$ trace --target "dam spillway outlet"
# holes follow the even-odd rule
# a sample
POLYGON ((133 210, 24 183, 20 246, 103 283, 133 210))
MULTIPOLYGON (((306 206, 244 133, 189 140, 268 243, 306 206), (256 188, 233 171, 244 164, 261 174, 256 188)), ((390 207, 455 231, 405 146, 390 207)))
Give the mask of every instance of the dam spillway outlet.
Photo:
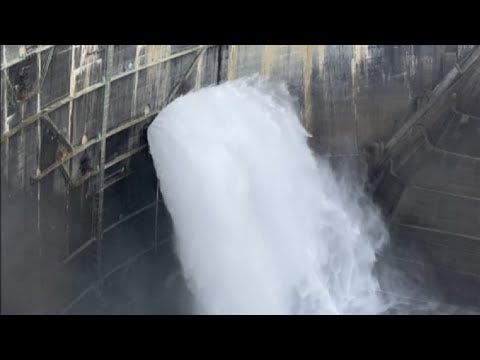
POLYGON ((2 314, 480 314, 480 151, 477 143, 480 130, 480 45, 1 45, 0 127, 2 314))

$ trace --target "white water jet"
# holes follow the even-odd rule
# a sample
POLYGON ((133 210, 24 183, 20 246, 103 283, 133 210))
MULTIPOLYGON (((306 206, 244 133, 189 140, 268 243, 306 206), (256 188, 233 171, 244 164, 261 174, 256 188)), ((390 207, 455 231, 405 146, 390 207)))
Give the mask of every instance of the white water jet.
POLYGON ((177 251, 185 276, 199 306, 199 312, 209 314, 373 314, 383 312, 386 308, 379 294, 379 284, 373 273, 375 254, 388 237, 380 215, 359 188, 335 177, 327 161, 315 158, 307 144, 307 134, 300 122, 285 86, 256 77, 237 80, 197 91, 176 99, 159 114, 148 130, 148 140, 165 202, 173 219, 177 251))

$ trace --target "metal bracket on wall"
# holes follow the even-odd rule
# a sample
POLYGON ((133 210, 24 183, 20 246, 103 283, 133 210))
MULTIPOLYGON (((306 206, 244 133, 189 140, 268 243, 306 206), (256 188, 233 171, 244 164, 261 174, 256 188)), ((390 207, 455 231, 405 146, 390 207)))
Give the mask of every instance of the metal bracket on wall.
POLYGON ((480 120, 480 116, 473 115, 465 113, 459 110, 455 107, 452 107, 452 111, 457 114, 463 116, 464 116, 470 119, 480 120))
POLYGON ((69 151, 74 151, 74 147, 73 146, 68 140, 61 132, 56 125, 49 116, 48 114, 44 114, 40 119, 45 121, 45 122, 54 133, 55 137, 60 140, 61 143, 67 147, 69 151))
MULTIPOLYGON (((120 162, 140 152, 145 149, 148 145, 142 145, 116 157, 110 161, 105 164, 104 168, 106 170, 120 162)), ((91 171, 87 173, 73 182, 73 186, 79 186, 88 179, 95 175, 99 174, 100 170, 94 170, 96 171, 91 171)), ((106 185, 105 184, 100 188, 95 192, 97 193, 107 188, 113 184, 113 183, 106 185)))
MULTIPOLYGON (((98 137, 89 141, 83 145, 74 148, 70 153, 66 154, 63 158, 59 159, 45 169, 32 179, 33 184, 34 183, 41 180, 51 172, 64 163, 93 145, 101 142, 101 137, 98 137)), ((139 117, 128 122, 123 124, 107 133, 106 138, 110 137, 121 131, 126 129, 134 125, 142 122, 158 113, 158 111, 147 114, 149 115, 139 117)), ((112 166, 118 162, 124 159, 123 157, 119 160, 117 158, 106 164, 108 167, 112 166)), ((141 150, 137 148, 130 151, 130 156, 141 150)), ((120 155, 120 157, 125 156, 125 155, 120 155)), ((89 176, 95 175, 94 173, 89 176)))
POLYGON ((66 154, 60 159, 55 162, 42 171, 36 176, 31 179, 31 183, 34 184, 44 178, 51 172, 75 156, 81 153, 89 147, 94 144, 99 142, 99 139, 94 139, 79 147, 74 148, 73 152, 66 154))

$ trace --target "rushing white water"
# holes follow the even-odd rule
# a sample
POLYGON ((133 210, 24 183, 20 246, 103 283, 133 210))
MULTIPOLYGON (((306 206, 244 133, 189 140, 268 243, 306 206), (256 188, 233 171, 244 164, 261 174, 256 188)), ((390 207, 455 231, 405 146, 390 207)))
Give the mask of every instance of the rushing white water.
POLYGON ((271 83, 262 78, 248 78, 197 91, 176 99, 161 112, 149 128, 148 139, 165 202, 173 218, 177 251, 186 278, 199 306, 199 312, 210 314, 372 314, 381 312, 386 308, 378 294, 378 282, 372 272, 375 261, 375 253, 387 239, 387 233, 378 212, 367 200, 358 187, 336 177, 327 162, 314 156, 307 145, 308 135, 300 123, 285 86, 271 83))

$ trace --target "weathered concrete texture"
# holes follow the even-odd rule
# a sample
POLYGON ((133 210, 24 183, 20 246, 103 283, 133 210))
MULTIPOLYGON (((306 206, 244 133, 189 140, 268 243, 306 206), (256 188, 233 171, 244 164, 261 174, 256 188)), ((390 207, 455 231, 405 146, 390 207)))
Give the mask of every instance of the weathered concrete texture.
POLYGON ((480 198, 480 162, 473 159, 459 157, 448 153, 444 154, 427 150, 424 145, 414 157, 413 157, 400 169, 396 171, 404 179, 417 186, 426 187, 430 189, 450 193, 457 193, 469 197, 480 198))
MULTIPOLYGON (((361 148, 375 141, 386 141, 419 99, 426 96, 433 86, 453 63, 444 59, 458 54, 468 54, 469 46, 421 46, 333 45, 257 46, 252 45, 218 46, 208 48, 185 79, 185 72, 195 59, 194 45, 165 46, 119 45, 114 47, 111 91, 110 92, 107 130, 112 130, 134 118, 157 111, 164 105, 172 91, 178 87, 175 97, 194 88, 206 86, 231 78, 260 73, 286 81, 302 112, 306 126, 314 135, 313 146, 322 153, 340 154, 358 154, 361 148), (177 55, 174 59, 161 61, 177 55)), ((103 78, 105 51, 105 45, 55 46, 38 53, 27 55, 26 50, 42 48, 6 46, 4 57, 11 61, 24 53, 25 59, 8 68, 9 79, 16 84, 17 91, 6 91, 8 98, 30 96, 37 82, 41 82, 40 101, 34 96, 9 107, 2 125, 6 130, 16 126, 25 118, 68 96, 73 97, 67 114, 65 105, 61 115, 50 113, 64 136, 77 146, 97 137, 100 131, 103 112, 103 78), (38 72, 39 62, 42 72, 38 72)))
POLYGON ((138 74, 135 102, 134 107, 135 107, 134 116, 148 115, 152 111, 159 108, 164 101, 165 95, 165 88, 167 81, 167 76, 159 76, 159 74, 166 74, 167 70, 167 64, 163 63, 140 71, 138 74))
POLYGON ((114 76, 135 68, 135 62, 137 58, 137 45, 114 45, 113 65, 112 74, 114 76))
POLYGON ((393 221, 404 223, 409 225, 430 228, 439 232, 464 235, 464 236, 478 239, 478 234, 480 234, 480 201, 477 199, 460 197, 453 194, 447 194, 428 189, 415 187, 409 187, 404 193, 393 217, 393 221))
MULTIPOLYGON (((102 262, 102 279, 132 255, 132 247, 136 250, 159 241, 170 233, 172 225, 164 221, 165 215, 163 204, 156 205, 156 178, 146 146, 146 128, 166 102, 167 92, 173 90, 169 75, 170 45, 114 47, 112 70, 113 75, 109 97, 105 154, 106 161, 104 183, 98 183, 98 171, 102 150, 100 146, 105 94, 105 45, 90 46, 40 46, 29 53, 21 52, 22 47, 2 47, 2 147, 2 246, 7 246, 1 256, 11 259, 2 263, 2 304, 7 312, 20 313, 57 313, 66 308, 71 300, 81 295, 99 278, 98 263, 102 262), (94 229, 99 217, 103 218, 104 227, 103 258, 99 258, 94 229), (94 195, 104 189, 104 213, 99 215, 94 195), (20 216, 13 212, 14 207, 29 209, 20 216), (39 258, 31 259, 25 254, 26 263, 21 256, 27 250, 39 258), (119 246, 118 233, 126 234, 128 229, 129 234, 119 246), (40 115, 48 115, 54 127, 40 115), (25 304, 15 303, 18 298, 26 299, 25 304), (41 299, 48 293, 57 298, 41 299), (18 243, 18 237, 24 240, 24 246, 18 243), (55 165, 52 172, 41 175, 55 165), (31 182, 40 174, 42 179, 31 182)), ((172 67, 179 83, 192 58, 179 52, 178 57, 187 56, 184 61, 178 61, 172 67)))
POLYGON ((108 130, 111 130, 117 127, 131 118, 132 108, 132 101, 134 93, 135 75, 131 74, 117 80, 113 81, 111 85, 109 114, 108 121, 108 130))
MULTIPOLYGON (((306 127, 313 133, 317 150, 323 153, 340 154, 358 154, 363 147, 375 141, 384 141, 388 140, 410 111, 414 110, 418 101, 425 97, 457 60, 457 46, 411 45, 386 46, 380 45, 322 45, 286 46, 232 45, 230 49, 228 68, 229 79, 259 73, 287 81, 292 94, 298 99, 299 108, 303 110, 306 127)), ((463 48, 462 55, 468 54, 467 50, 463 48)))
POLYGON ((74 51, 74 64, 73 73, 74 91, 79 92, 86 89, 91 86, 98 84, 103 80, 104 63, 105 55, 105 45, 88 45, 86 46, 75 46, 74 51))
MULTIPOLYGON (((424 247, 424 256, 419 260, 422 267, 430 267, 437 275, 436 284, 448 301, 460 301, 470 304, 480 304, 480 170, 479 121, 474 114, 480 100, 480 58, 446 91, 444 98, 418 122, 424 130, 416 130, 410 135, 401 140, 397 154, 393 157, 392 170, 388 178, 395 177, 398 182, 402 183, 403 189, 397 199, 398 203, 391 205, 393 209, 390 219, 396 246, 410 247, 412 243, 424 247), (421 134, 413 143, 411 139, 416 132, 421 134)), ((381 186, 392 182, 386 178, 381 186)), ((412 253, 402 255, 404 259, 412 256, 412 253)))
MULTIPOLYGON (((68 95, 70 91, 70 81, 72 61, 71 49, 70 46, 57 46, 52 50, 48 50, 45 55, 42 55, 42 59, 48 60, 48 57, 51 56, 50 64, 44 71, 46 70, 40 93, 41 95, 41 104, 46 106, 68 95), (53 51, 53 55, 49 53, 53 51)), ((43 65, 44 68, 47 66, 43 65)))
MULTIPOLYGON (((187 92, 227 80, 258 73, 285 81, 296 102, 305 126, 313 135, 311 145, 318 153, 361 158, 364 148, 376 143, 386 143, 415 111, 428 101, 432 90, 457 63, 476 51, 473 45, 170 45, 2 45, 1 50, 1 137, 2 211, 2 243, 2 257, 13 251, 7 274, 13 274, 5 283, 11 293, 9 305, 18 297, 42 291, 50 296, 36 304, 26 303, 9 309, 13 312, 88 312, 91 306, 115 308, 118 313, 127 309, 102 295, 102 286, 92 286, 98 280, 105 284, 115 277, 113 288, 120 286, 119 273, 145 256, 159 240, 167 238, 172 227, 156 190, 156 180, 146 144, 145 130, 158 112, 170 101, 187 92), (22 252, 34 254, 27 272, 19 267, 22 252), (95 233, 102 219, 102 247, 97 246, 95 233), (103 213, 99 214, 98 197, 104 192, 103 213), (17 276, 27 276, 22 285, 15 285, 17 276), (19 248, 14 241, 20 237, 25 240, 19 248), (29 208, 20 216, 11 217, 19 212, 22 207, 29 208), (105 157, 105 174, 99 172, 105 157), (111 58, 111 75, 106 71, 111 58), (102 126, 107 130, 102 139, 102 126)), ((472 236, 478 236, 478 203, 471 199, 479 196, 479 162, 473 158, 480 155, 477 138, 480 133, 480 67, 477 63, 455 86, 455 100, 450 93, 422 122, 437 147, 466 157, 427 150, 423 138, 403 142, 393 157, 395 173, 388 173, 377 186, 376 196, 394 223, 406 223, 454 233, 450 238, 443 233, 441 242, 450 244, 452 257, 447 259, 444 252, 431 250, 436 264, 447 269, 445 277, 462 284, 460 274, 478 274, 478 264, 466 252, 476 253, 472 236)), ((435 239, 430 230, 408 228, 415 234, 400 232, 394 237, 401 242, 410 239, 435 239)), ((128 294, 117 301, 133 301, 128 294)))

